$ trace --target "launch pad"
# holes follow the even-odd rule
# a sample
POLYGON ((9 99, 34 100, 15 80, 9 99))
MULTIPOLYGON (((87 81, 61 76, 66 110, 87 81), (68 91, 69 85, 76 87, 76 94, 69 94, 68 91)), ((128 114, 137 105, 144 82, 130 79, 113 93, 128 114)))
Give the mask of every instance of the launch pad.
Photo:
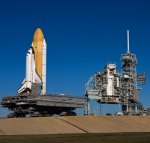
MULTIPOLYGON (((121 55, 121 73, 117 73, 117 65, 115 64, 107 64, 101 72, 97 72, 96 74, 92 75, 86 85, 86 95, 88 99, 88 100, 93 99, 97 101, 98 103, 103 104, 120 104, 122 107, 122 114, 125 115, 142 115, 143 113, 143 107, 141 103, 139 101, 139 92, 140 88, 139 87, 140 85, 145 83, 145 74, 143 73, 137 74, 136 70, 137 60, 136 54, 132 54, 130 51, 129 44, 129 31, 127 31, 127 53, 121 55)), ((91 113, 90 112, 89 108, 88 106, 87 114, 91 113)))

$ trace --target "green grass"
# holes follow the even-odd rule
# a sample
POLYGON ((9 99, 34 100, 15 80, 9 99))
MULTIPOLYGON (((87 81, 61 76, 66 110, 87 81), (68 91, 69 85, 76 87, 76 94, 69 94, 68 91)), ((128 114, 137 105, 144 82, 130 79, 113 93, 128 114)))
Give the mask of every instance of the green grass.
POLYGON ((9 136, 3 135, 5 136, 0 136, 0 143, 149 143, 150 141, 150 133, 112 133, 108 134, 107 133, 103 134, 68 134, 50 135, 27 135, 9 136))

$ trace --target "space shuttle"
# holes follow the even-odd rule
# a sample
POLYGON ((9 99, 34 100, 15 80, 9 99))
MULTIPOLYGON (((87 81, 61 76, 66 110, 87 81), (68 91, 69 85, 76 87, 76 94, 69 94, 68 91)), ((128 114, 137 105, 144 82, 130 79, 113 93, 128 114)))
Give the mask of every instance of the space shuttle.
POLYGON ((37 28, 34 34, 33 39, 31 46, 28 51, 26 55, 26 70, 25 79, 23 81, 21 86, 18 90, 18 94, 27 93, 32 93, 32 92, 34 85, 38 86, 38 91, 40 88, 40 93, 41 95, 45 95, 46 93, 46 53, 47 47, 46 43, 42 30, 39 28, 37 28))

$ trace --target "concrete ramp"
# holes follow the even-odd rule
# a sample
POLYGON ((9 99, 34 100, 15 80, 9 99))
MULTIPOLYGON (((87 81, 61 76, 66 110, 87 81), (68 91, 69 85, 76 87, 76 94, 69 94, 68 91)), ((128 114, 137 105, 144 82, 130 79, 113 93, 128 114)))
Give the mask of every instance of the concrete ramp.
POLYGON ((39 118, 16 118, 0 119, 0 135, 20 135, 37 134, 57 134, 74 133, 83 133, 83 131, 63 121, 56 117, 43 117, 39 118))
POLYGON ((69 123, 70 123, 76 126, 89 133, 107 133, 124 132, 150 132, 150 117, 145 117, 127 116, 85 116, 83 117, 61 117, 61 118, 69 123))
POLYGON ((126 132, 150 132, 150 117, 146 117, 126 116, 76 116, 78 117, 72 116, 65 116, 63 117, 49 117, 29 118, 14 118, 0 119, 0 135, 17 135, 38 134, 57 134, 76 133, 105 133, 126 132))

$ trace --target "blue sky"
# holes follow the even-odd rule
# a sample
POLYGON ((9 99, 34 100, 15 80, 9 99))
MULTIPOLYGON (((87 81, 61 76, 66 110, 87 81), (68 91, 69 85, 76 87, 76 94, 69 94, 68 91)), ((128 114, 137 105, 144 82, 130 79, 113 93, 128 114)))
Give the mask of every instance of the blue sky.
MULTIPOLYGON (((118 67, 118 71, 120 71, 120 55, 126 52, 126 29, 130 30, 130 41, 131 52, 137 54, 139 64, 137 67, 137 72, 146 72, 147 80, 146 84, 142 88, 140 99, 144 106, 150 106, 150 83, 149 79, 150 71, 150 17, 150 0, 84 0, 54 0, 32 0, 28 1, 8 0, 4 0, 0 2, 0 47, 1 51, 0 62, 1 67, 0 74, 0 98, 7 95, 15 95, 21 83, 25 76, 25 59, 26 53, 31 44, 34 32, 37 27, 41 27, 43 31, 48 46, 47 53, 47 93, 68 93, 72 95, 83 96, 85 89, 85 84, 92 74, 103 69, 103 66, 109 62, 116 63, 118 67)), ((4 114, 5 110, 0 109, 0 114, 4 114)))

